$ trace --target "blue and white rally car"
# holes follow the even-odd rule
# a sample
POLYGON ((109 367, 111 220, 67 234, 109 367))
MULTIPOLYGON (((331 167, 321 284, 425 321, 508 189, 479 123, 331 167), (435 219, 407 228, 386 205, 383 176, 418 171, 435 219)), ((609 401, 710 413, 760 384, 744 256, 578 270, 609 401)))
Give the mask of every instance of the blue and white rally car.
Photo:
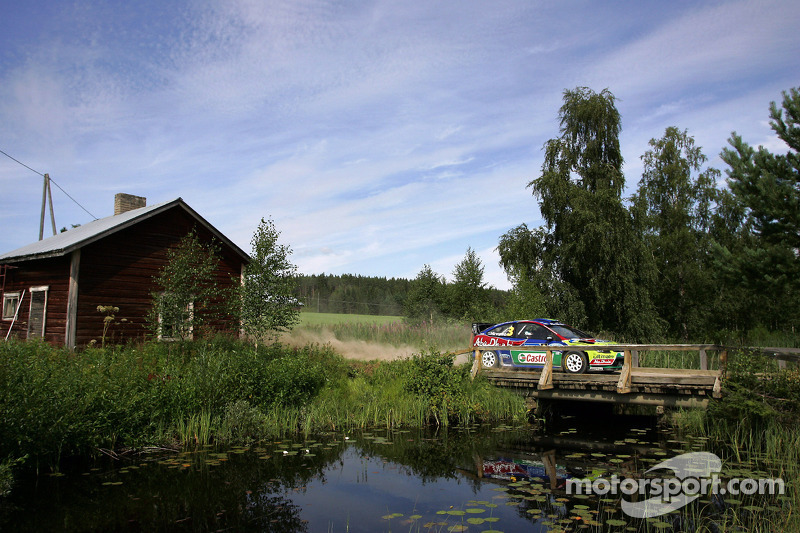
POLYGON ((614 343, 596 338, 554 319, 532 319, 506 322, 494 325, 486 324, 473 324, 473 346, 479 355, 482 367, 489 369, 500 367, 541 368, 545 366, 547 351, 536 351, 535 346, 565 346, 564 350, 553 352, 553 368, 560 367, 564 372, 580 374, 591 368, 608 369, 616 370, 621 368, 624 362, 624 353, 600 349, 595 347, 614 343))

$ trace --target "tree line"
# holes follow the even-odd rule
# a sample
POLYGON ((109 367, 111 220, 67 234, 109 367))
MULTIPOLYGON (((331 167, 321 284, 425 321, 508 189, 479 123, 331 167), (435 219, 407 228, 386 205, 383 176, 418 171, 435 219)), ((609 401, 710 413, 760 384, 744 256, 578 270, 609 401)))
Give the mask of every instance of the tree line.
POLYGON ((526 304, 525 315, 553 315, 590 330, 612 331, 634 341, 667 337, 713 340, 726 332, 745 331, 758 327, 793 333, 800 320, 800 142, 800 91, 796 88, 784 92, 782 103, 769 105, 770 126, 787 147, 785 154, 752 147, 734 132, 721 153, 727 179, 720 185, 721 171, 706 166, 707 158, 686 130, 669 126, 661 137, 652 139, 642 159, 644 168, 634 196, 626 198, 620 143, 621 119, 612 93, 582 87, 565 91, 559 114, 560 134, 547 142, 540 175, 527 184, 538 203, 544 224, 533 229, 522 223, 502 236, 498 248, 503 266, 514 284, 514 299, 526 304))
POLYGON ((321 273, 323 274, 305 275, 301 274, 297 276, 296 294, 307 310, 318 312, 402 316, 406 297, 412 283, 408 279, 364 276, 347 274, 337 275, 321 273))
MULTIPOLYGON (((800 88, 784 91, 782 102, 769 105, 770 127, 786 146, 786 153, 773 153, 763 147, 754 148, 734 132, 719 156, 727 166, 723 183, 721 170, 707 166, 708 159, 689 132, 672 125, 642 154, 643 171, 633 195, 627 199, 620 136, 622 124, 614 95, 607 89, 598 93, 585 86, 563 92, 558 135, 545 143, 541 173, 528 183, 544 224, 533 229, 523 222, 500 236, 498 246, 501 263, 514 287, 506 292, 488 287, 480 259, 471 247, 456 266, 449 282, 426 263, 414 280, 348 275, 297 275, 296 267, 287 260, 292 250, 276 243, 279 234, 271 220, 262 222, 252 239, 254 261, 247 267, 243 284, 233 299, 236 315, 251 335, 264 338, 295 323, 297 298, 311 311, 395 315, 414 320, 453 319, 467 321, 492 321, 549 316, 589 331, 613 333, 618 340, 651 341, 668 338, 720 341, 753 329, 794 333, 800 317, 800 88)), ((163 329, 166 315, 171 328, 190 329, 200 318, 195 307, 205 297, 195 284, 207 267, 174 257, 174 269, 162 273, 154 297, 153 330, 163 329)), ((181 251, 191 259, 207 255, 185 243, 181 251)))

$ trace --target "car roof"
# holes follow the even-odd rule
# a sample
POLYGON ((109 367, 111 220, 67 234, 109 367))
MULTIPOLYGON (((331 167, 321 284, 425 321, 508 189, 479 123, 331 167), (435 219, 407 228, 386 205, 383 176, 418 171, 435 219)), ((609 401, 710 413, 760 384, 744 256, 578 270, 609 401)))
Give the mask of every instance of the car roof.
POLYGON ((552 319, 544 318, 537 318, 530 321, 535 322, 545 325, 560 325, 564 323, 560 321, 552 319))
POLYGON ((509 324, 530 322, 535 323, 542 325, 548 326, 561 325, 566 325, 562 322, 557 320, 545 318, 535 318, 537 319, 532 319, 514 320, 496 324, 486 329, 490 329, 495 327, 509 324))

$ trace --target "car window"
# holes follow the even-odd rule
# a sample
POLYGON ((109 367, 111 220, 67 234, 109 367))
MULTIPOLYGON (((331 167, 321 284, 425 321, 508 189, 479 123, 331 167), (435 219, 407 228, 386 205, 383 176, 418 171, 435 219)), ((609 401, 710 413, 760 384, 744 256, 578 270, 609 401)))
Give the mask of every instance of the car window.
POLYGON ((592 336, 586 333, 571 327, 563 325, 550 325, 551 329, 559 335, 564 338, 569 339, 585 339, 592 338, 592 336))
POLYGON ((507 324, 498 326, 490 330, 486 334, 491 336, 512 337, 515 333, 515 324, 507 324))
POLYGON ((546 340, 548 336, 553 337, 552 333, 545 328, 537 324, 527 323, 528 324, 521 325, 517 334, 520 337, 528 339, 546 340))

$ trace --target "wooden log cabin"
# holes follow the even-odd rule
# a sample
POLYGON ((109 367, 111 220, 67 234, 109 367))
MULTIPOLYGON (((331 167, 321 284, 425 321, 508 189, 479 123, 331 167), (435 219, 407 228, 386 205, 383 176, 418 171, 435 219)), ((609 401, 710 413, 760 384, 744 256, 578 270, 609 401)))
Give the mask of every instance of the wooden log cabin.
MULTIPOLYGON (((181 198, 147 207, 145 198, 119 193, 115 198, 115 214, 86 224, 4 254, 0 255, 0 288, 2 292, 2 314, 0 332, 4 338, 15 337, 23 339, 42 338, 49 343, 73 348, 101 340, 105 315, 98 311, 98 306, 114 306, 119 308, 105 338, 115 343, 144 338, 150 333, 146 326, 146 316, 152 305, 152 293, 156 289, 153 279, 167 262, 167 250, 176 247, 181 239, 194 229, 202 243, 217 242, 222 256, 215 280, 223 288, 240 282, 243 267, 249 260, 249 256, 184 202, 181 198)), ((217 330, 238 332, 238 325, 231 316, 208 325, 217 330)))

